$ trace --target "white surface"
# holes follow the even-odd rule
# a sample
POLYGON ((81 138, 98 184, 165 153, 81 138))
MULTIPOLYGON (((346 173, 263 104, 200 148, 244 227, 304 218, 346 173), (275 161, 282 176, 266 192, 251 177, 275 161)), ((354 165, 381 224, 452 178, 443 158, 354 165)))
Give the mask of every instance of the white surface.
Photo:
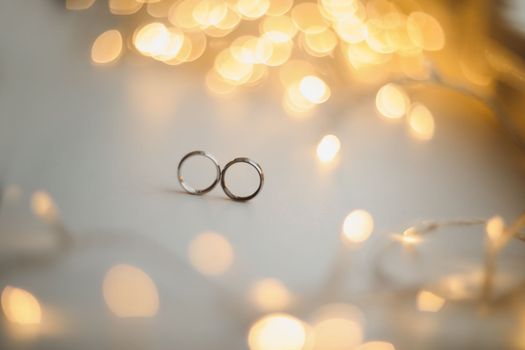
MULTIPOLYGON (((89 59, 91 41, 102 31, 117 25, 118 19, 93 12, 67 13, 56 1, 4 1, 0 13, 0 165, 3 185, 17 184, 24 190, 24 208, 32 191, 44 188, 53 196, 68 227, 77 235, 116 233, 131 237, 140 235, 174 253, 163 255, 148 243, 130 238, 110 244, 102 240, 68 254, 53 264, 13 271, 0 283, 26 286, 61 316, 60 330, 28 342, 43 348, 130 348, 225 349, 245 348, 245 329, 252 314, 240 301, 252 281, 265 276, 280 278, 297 294, 313 294, 326 278, 338 250, 340 226, 347 212, 360 207, 374 214, 376 229, 373 237, 355 256, 348 278, 351 295, 382 293, 375 289, 369 263, 372 253, 391 234, 423 219, 486 218, 498 213, 512 221, 525 207, 524 168, 519 166, 519 152, 485 113, 470 104, 445 103, 451 96, 435 92, 423 99, 436 116, 436 138, 427 144, 412 140, 403 123, 386 122, 375 114, 372 95, 334 118, 321 112, 304 122, 288 118, 268 85, 231 99, 222 100, 210 97, 203 84, 204 71, 198 68, 168 67, 135 57, 131 52, 114 67, 93 67, 89 59), (201 148, 215 154, 223 164, 237 156, 249 156, 261 164, 266 174, 266 183, 260 195, 249 204, 228 201, 219 188, 203 198, 181 194, 176 178, 176 164, 186 152, 201 148), (99 289, 106 269, 121 261, 141 267, 158 283, 161 311, 155 320, 119 322, 106 309, 99 289), (214 230, 225 236, 235 248, 235 265, 226 275, 210 282, 190 269, 185 255, 190 239, 204 230, 214 230), (336 133, 343 143, 337 164, 330 169, 320 166, 315 157, 315 145, 325 133, 336 133), (225 302, 216 286, 234 296, 225 302)), ((441 337, 439 330, 411 338, 402 322, 394 327, 391 322, 397 302, 381 300, 372 314, 366 336, 390 340, 400 349, 471 345, 487 348, 508 340, 479 331, 492 324, 469 320, 478 316, 469 314, 455 338, 441 337)), ((480 251, 469 250, 472 241, 453 238, 428 251, 438 257, 428 265, 437 270, 446 251, 453 250, 458 257, 477 259, 480 251)), ((9 348, 22 346, 11 338, 6 325, 2 337, 9 348)), ((28 216, 18 221, 20 230, 31 221, 28 216)), ((4 226, 15 219, 2 215, 4 226)))

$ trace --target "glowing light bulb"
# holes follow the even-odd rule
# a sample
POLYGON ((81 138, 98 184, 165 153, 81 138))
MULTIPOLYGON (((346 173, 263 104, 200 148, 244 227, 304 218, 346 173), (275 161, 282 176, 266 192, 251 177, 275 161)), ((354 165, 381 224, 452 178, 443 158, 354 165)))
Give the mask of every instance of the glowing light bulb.
POLYGON ((153 317, 157 314, 159 307, 159 299, 156 285, 150 277, 142 270, 136 267, 125 264, 120 264, 111 268, 105 275, 102 288, 104 300, 112 313, 121 318, 132 318, 153 317))
POLYGON ((333 135, 327 135, 322 138, 317 147, 317 156, 320 161, 324 163, 332 161, 336 156, 340 150, 341 144, 337 136, 333 135))
POLYGON ((410 102, 408 97, 405 92, 400 86, 393 84, 389 83, 380 88, 376 96, 376 107, 379 112, 385 117, 395 119, 403 117, 406 113, 410 102))
POLYGON ((439 296, 426 290, 423 290, 418 293, 417 298, 417 306, 420 311, 429 312, 436 312, 440 310, 445 304, 445 300, 439 296))
POLYGON ((42 313, 40 304, 36 298, 29 292, 23 289, 7 286, 2 290, 1 299, 2 308, 7 319, 10 322, 23 325, 29 325, 40 324, 42 317, 42 313))
POLYGON ((99 64, 107 64, 111 63, 115 61, 120 57, 123 47, 122 42, 123 42, 121 33, 117 30, 108 30, 97 37, 92 46, 91 53, 91 58, 94 63, 99 64))
POLYGON ((298 319, 292 316, 285 314, 278 313, 268 315, 256 321, 250 329, 248 336, 248 343, 251 350, 302 350, 306 341, 306 329, 302 322, 298 319))
POLYGON ((434 119, 431 112, 423 105, 418 103, 414 103, 411 108, 408 117, 408 123, 412 132, 414 136, 422 140, 431 140, 434 134, 435 126, 434 119))
POLYGON ((284 284, 279 280, 271 278, 267 278, 259 281, 254 284, 251 290, 250 295, 251 300, 257 307, 263 311, 276 311, 285 309, 291 304, 291 294, 284 284))
POLYGON ((316 76, 311 75, 307 76, 300 80, 299 86, 301 93, 307 100, 315 104, 320 104, 326 101, 330 96, 330 89, 323 80, 316 76))
POLYGON ((374 224, 371 214, 364 210, 354 210, 348 214, 343 223, 343 229, 342 235, 344 240, 350 243, 360 243, 368 239, 373 232, 374 224))
POLYGON ((228 240, 219 234, 212 232, 204 232, 195 237, 191 242, 188 251, 190 261, 194 268, 203 274, 213 276, 218 276, 223 274, 229 269, 233 262, 234 258, 234 252, 232 247, 228 240))

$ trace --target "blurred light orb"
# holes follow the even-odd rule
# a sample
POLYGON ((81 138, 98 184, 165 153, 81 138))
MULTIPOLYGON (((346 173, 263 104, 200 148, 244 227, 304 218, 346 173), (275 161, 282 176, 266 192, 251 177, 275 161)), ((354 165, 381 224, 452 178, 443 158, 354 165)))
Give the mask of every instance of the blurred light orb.
POLYGON ((270 0, 269 3, 269 7, 267 11, 267 15, 276 17, 281 16, 288 12, 291 8, 293 4, 294 0, 270 0))
POLYGON ((376 107, 380 114, 387 118, 393 119, 397 119, 402 117, 406 114, 410 104, 410 101, 408 97, 403 88, 395 84, 389 83, 380 88, 376 96, 376 107))
POLYGON ((66 9, 71 10, 84 10, 90 8, 95 2, 95 0, 66 0, 66 9))
POLYGON ((119 318, 144 318, 153 317, 157 314, 159 307, 159 299, 156 285, 152 279, 142 270, 136 267, 125 264, 119 264, 114 266, 106 273, 103 281, 102 290, 104 299, 110 311, 119 318))
POLYGON ((135 0, 109 0, 108 5, 111 13, 117 15, 130 15, 135 13, 139 11, 144 4, 135 0))
POLYGON ((122 52, 123 45, 123 41, 121 33, 117 30, 108 30, 97 37, 93 43, 91 51, 91 58, 93 63, 100 64, 108 64, 113 62, 117 60, 120 56, 122 52))
POLYGON ((146 25, 139 29, 136 33, 134 37, 134 44, 137 50, 143 54, 143 55, 150 56, 161 54, 170 42, 171 34, 167 27, 163 24, 159 22, 154 22, 146 25))
POLYGON ((314 339, 314 350, 341 350, 352 349, 363 341, 363 331, 361 325, 355 321, 347 318, 334 317, 322 320, 313 325, 314 339))
POLYGON ((55 205, 53 200, 49 193, 44 191, 37 191, 32 194, 31 200, 31 206, 34 214, 42 219, 47 220, 52 220, 58 218, 58 210, 55 205))
POLYGON ((297 34, 297 29, 290 17, 285 15, 272 17, 272 16, 265 17, 260 23, 260 33, 275 43, 285 43, 291 40, 297 34))
POLYGON ((337 37, 333 31, 329 29, 316 33, 304 33, 304 48, 306 52, 312 56, 317 57, 323 57, 331 54, 337 45, 338 42, 337 37))
POLYGON ((342 235, 344 240, 350 243, 360 243, 365 241, 369 238, 372 233, 374 228, 374 224, 372 215, 366 211, 358 209, 360 210, 355 210, 349 213, 344 220, 343 224, 342 235))
POLYGON ((300 90, 302 95, 309 101, 315 104, 320 104, 326 101, 330 96, 330 90, 326 83, 321 79, 316 76, 310 75, 302 78, 299 84, 300 90))
POLYGON ((410 38, 414 45, 421 49, 428 51, 440 51, 445 45, 445 35, 440 23, 432 16, 423 12, 416 11, 411 13, 408 17, 407 22, 407 30, 410 38))
POLYGON ((247 20, 253 20, 261 17, 266 14, 270 6, 270 0, 237 0, 235 7, 238 12, 247 20))
POLYGON ((328 28, 328 23, 323 17, 320 11, 317 3, 309 2, 304 2, 294 6, 292 10, 291 15, 293 21, 299 30, 306 33, 319 33, 328 28))
POLYGON ((383 341, 371 341, 369 342, 364 343, 361 345, 354 349, 356 350, 395 350, 395 347, 391 343, 383 341))
POLYGON ((414 103, 410 109, 408 116, 408 123, 412 132, 414 136, 422 140, 428 140, 432 139, 434 134, 435 128, 435 124, 434 119, 432 114, 427 107, 419 103, 414 103))
POLYGON ((10 322, 22 325, 33 325, 41 323, 42 316, 42 312, 40 304, 36 298, 29 292, 23 289, 17 288, 10 286, 6 286, 3 290, 1 296, 1 302, 3 311, 6 319, 10 322))
POLYGON ((417 304, 418 310, 425 312, 435 312, 439 311, 443 307, 445 303, 445 299, 435 294, 425 290, 423 290, 418 293, 417 298, 417 304))
POLYGON ((341 147, 340 141, 338 137, 334 135, 325 135, 318 144, 316 152, 318 158, 321 162, 326 163, 334 160, 339 151, 341 147))
POLYGON ((224 0, 200 0, 194 8, 192 14, 195 21, 202 26, 211 26, 216 25, 222 21, 226 16, 228 11, 228 7, 224 0))
POLYGON ((498 244, 504 236, 505 224, 503 220, 500 216, 496 216, 489 219, 485 227, 486 233, 489 240, 494 244, 498 244))
POLYGON ((234 251, 231 245, 226 238, 219 234, 214 232, 204 232, 195 237, 191 242, 188 249, 189 260, 196 270, 205 275, 212 276, 218 276, 223 274, 232 266, 234 259, 234 251))
POLYGON ((306 341, 306 330, 304 324, 298 319, 287 314, 275 313, 266 316, 260 319, 253 324, 249 331, 248 338, 248 342, 250 350, 302 350, 306 341))
POLYGON ((278 311, 286 309, 291 303, 292 296, 286 286, 279 280, 272 278, 268 278, 257 281, 252 287, 250 293, 250 298, 254 305, 256 305, 260 310, 268 312, 271 311, 278 311))

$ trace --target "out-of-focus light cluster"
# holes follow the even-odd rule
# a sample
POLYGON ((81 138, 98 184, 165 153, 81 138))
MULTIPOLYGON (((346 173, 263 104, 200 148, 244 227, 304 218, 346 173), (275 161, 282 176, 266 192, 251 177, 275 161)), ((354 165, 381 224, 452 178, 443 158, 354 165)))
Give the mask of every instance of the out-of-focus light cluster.
MULTIPOLYGON (((214 63, 205 80, 210 93, 228 96, 240 88, 258 85, 267 78, 270 69, 278 69, 280 77, 288 62, 298 61, 297 74, 284 74, 286 78, 282 79, 283 107, 290 115, 303 115, 330 99, 333 82, 343 77, 347 82, 373 80, 369 74, 373 69, 385 80, 393 73, 415 79, 425 79, 430 76, 425 64, 425 51, 440 51, 445 45, 444 31, 437 19, 415 7, 407 12, 389 0, 330 0, 308 1, 278 0, 160 0, 153 1, 134 0, 108 0, 109 11, 115 15, 133 15, 146 6, 146 12, 152 19, 144 21, 134 32, 130 40, 134 48, 141 54, 169 65, 177 65, 194 61, 208 51, 214 63), (335 69, 329 71, 321 60, 330 60, 335 69), (306 72, 302 69, 308 61, 316 62, 306 72), (333 71, 338 71, 336 78, 333 71)), ((94 42, 92 48, 92 61, 97 64, 106 64, 116 61, 121 55, 124 41, 119 31, 111 30, 100 35, 94 42)), ((388 101, 377 106, 382 114, 391 118, 398 118, 408 112, 409 104, 395 89, 387 88, 380 93, 388 101)), ((71 10, 83 10, 92 6, 95 0, 68 0, 65 7, 71 10)), ((412 124, 417 134, 422 123, 417 116, 412 124)), ((429 131, 423 130, 423 138, 428 138, 429 131)), ((416 109, 418 116, 422 110, 416 109)))
POLYGON ((40 324, 42 317, 42 312, 40 304, 34 295, 24 289, 7 286, 3 290, 1 296, 1 304, 4 314, 9 322, 24 325, 33 325, 40 324))

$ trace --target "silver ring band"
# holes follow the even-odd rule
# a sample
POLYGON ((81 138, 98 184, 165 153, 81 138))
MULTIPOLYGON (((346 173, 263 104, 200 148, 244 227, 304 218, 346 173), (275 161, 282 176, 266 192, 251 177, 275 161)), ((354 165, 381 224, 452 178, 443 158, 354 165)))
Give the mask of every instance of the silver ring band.
POLYGON ((221 178, 221 171, 220 166, 218 162, 215 157, 208 153, 204 151, 192 151, 184 156, 180 161, 177 169, 178 179, 180 184, 186 192, 196 195, 201 195, 206 193, 210 191, 217 185, 221 178), (198 156, 199 155, 207 158, 214 163, 216 170, 216 177, 213 183, 209 186, 203 189, 195 189, 187 184, 184 180, 182 173, 182 167, 184 162, 188 159, 194 156, 198 156))
POLYGON ((247 201, 255 197, 261 190, 264 183, 264 174, 262 168, 257 163, 252 160, 248 158, 240 157, 242 158, 237 158, 233 160, 226 164, 226 165, 222 171, 221 182, 221 186, 228 197, 234 200, 239 201, 247 201), (228 188, 225 182, 225 176, 228 168, 237 163, 246 163, 252 166, 257 172, 259 176, 259 185, 257 189, 251 194, 247 196, 238 196, 232 193, 228 188))

